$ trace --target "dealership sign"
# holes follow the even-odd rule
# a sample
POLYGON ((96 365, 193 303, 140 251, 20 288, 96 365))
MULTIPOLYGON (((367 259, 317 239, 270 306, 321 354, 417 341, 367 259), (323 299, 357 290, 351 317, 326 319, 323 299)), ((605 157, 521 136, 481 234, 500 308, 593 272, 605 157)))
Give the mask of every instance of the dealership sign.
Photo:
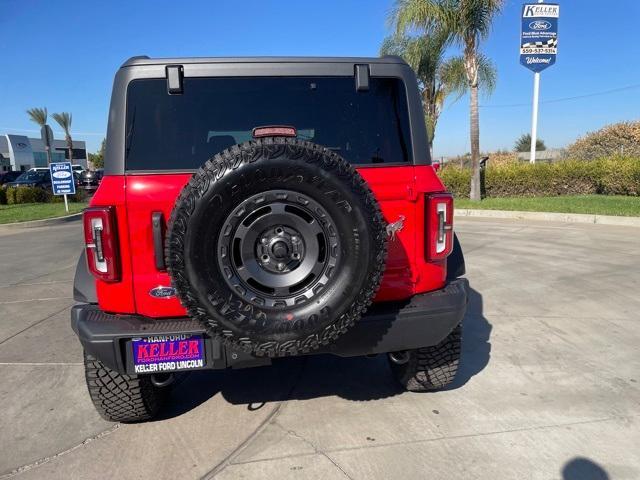
POLYGON ((557 52, 557 33, 559 13, 559 4, 536 3, 538 4, 523 4, 522 17, 520 48, 520 63, 534 72, 540 72, 555 63, 557 52))
POLYGON ((69 162, 50 163, 51 182, 54 195, 62 195, 75 194, 75 180, 72 169, 72 164, 69 162))

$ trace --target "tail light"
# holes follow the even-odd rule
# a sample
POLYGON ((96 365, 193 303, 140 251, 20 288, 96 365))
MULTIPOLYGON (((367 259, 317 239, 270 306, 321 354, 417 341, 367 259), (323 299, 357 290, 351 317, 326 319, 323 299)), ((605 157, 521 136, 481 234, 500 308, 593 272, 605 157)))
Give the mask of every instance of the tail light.
POLYGON ((89 270, 96 278, 108 282, 116 282, 120 280, 120 263, 115 208, 111 206, 107 207, 94 207, 84 210, 83 220, 86 254, 89 270))
POLYGON ((453 199, 451 194, 435 194, 427 196, 426 207, 426 257, 428 261, 441 260, 445 258, 451 253, 453 245, 453 199))

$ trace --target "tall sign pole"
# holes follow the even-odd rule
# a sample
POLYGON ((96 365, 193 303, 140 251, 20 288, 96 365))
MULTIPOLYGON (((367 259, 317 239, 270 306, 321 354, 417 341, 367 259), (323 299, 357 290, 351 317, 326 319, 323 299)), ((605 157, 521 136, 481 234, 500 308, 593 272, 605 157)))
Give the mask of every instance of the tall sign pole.
POLYGON ((559 4, 543 3, 543 0, 538 0, 538 4, 523 4, 520 48, 520 63, 534 72, 534 80, 532 116, 530 163, 535 163, 536 156, 537 131, 540 72, 555 63, 557 52, 557 40, 559 9, 559 4))

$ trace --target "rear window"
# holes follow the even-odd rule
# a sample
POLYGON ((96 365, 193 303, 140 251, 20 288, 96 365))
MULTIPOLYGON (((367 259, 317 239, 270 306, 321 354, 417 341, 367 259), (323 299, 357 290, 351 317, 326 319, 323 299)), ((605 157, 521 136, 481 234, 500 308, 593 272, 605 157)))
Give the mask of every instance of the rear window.
POLYGON ((369 91, 356 91, 354 77, 252 77, 248 78, 184 78, 184 94, 168 95, 165 79, 145 79, 132 81, 127 89, 126 170, 170 170, 195 169, 215 154, 233 145, 250 139, 253 127, 269 125, 288 125, 297 128, 298 138, 313 141, 334 151, 353 164, 377 164, 411 162, 408 114, 404 86, 399 78, 371 78, 369 91))

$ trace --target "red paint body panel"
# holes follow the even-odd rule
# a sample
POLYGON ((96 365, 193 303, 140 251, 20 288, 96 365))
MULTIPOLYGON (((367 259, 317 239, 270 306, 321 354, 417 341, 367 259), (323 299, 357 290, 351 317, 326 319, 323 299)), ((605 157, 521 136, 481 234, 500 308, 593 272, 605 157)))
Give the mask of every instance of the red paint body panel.
POLYGON ((129 225, 129 233, 131 239, 135 280, 134 289, 138 313, 150 317, 159 317, 180 316, 187 315, 177 298, 157 298, 149 295, 150 290, 158 286, 170 286, 171 282, 168 273, 158 271, 155 267, 151 220, 152 212, 162 212, 166 223, 169 220, 173 206, 182 188, 191 179, 191 174, 155 174, 153 175, 130 175, 126 177, 127 187, 127 198, 129 225))
MULTIPOLYGON (((100 307, 107 312, 136 313, 151 317, 169 317, 185 315, 185 311, 176 298, 155 298, 148 294, 153 287, 171 285, 168 273, 159 271, 155 268, 151 223, 151 212, 163 212, 166 222, 169 218, 174 204, 181 189, 191 177, 190 173, 145 175, 105 176, 91 202, 91 206, 115 205, 116 209, 122 259, 122 283, 112 284, 96 281, 100 307)), ((385 301, 406 299, 417 293, 438 289, 444 286, 446 275, 446 262, 428 263, 425 259, 424 229, 425 225, 425 194, 446 191, 432 166, 399 166, 395 167, 374 167, 357 169, 369 184, 378 200, 386 220, 391 223, 405 217, 404 226, 397 234, 394 240, 389 239, 387 264, 382 284, 374 301, 385 301)))
POLYGON ((106 312, 123 313, 136 313, 135 299, 133 289, 132 259, 129 240, 126 201, 125 176, 105 176, 95 194, 90 201, 90 206, 115 206, 121 261, 120 267, 122 280, 116 283, 109 283, 96 280, 96 289, 100 308, 106 312))

